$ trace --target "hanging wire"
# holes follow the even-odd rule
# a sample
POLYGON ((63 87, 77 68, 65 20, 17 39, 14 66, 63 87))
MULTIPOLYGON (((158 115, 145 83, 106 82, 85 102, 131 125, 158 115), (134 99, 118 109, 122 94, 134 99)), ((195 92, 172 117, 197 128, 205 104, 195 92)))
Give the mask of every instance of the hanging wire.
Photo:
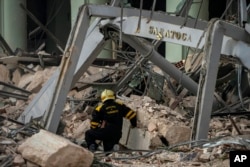
MULTIPOLYGON (((198 20, 199 15, 202 7, 202 5, 204 1, 204 0, 201 1, 200 3, 199 1, 200 5, 197 16, 195 21, 194 28, 196 27, 198 20)), ((201 42, 201 41, 205 34, 205 30, 199 40, 194 52, 197 53, 198 48, 201 42)), ((198 57, 198 55, 199 57, 201 53, 203 49, 203 48, 198 52, 199 53, 195 55, 197 56, 194 56, 193 60, 192 58, 192 63, 190 64, 193 64, 198 57)), ((187 56, 186 57, 186 58, 184 66, 184 68, 186 63, 187 57, 187 56)), ((186 13, 186 17, 184 18, 187 18, 188 13, 186 13)), ((188 50, 191 48, 189 46, 188 50)), ((187 53, 188 55, 189 51, 187 51, 187 53)))
POLYGON ((119 47, 118 45, 119 49, 122 49, 122 44, 123 44, 122 40, 122 36, 123 22, 123 9, 124 7, 123 0, 119 3, 121 3, 121 18, 120 23, 119 38, 119 47))
MULTIPOLYGON (((56 8, 56 10, 53 15, 53 13, 51 13, 55 10, 53 10, 50 11, 47 23, 45 25, 46 28, 53 20, 58 14, 65 2, 66 1, 62 1, 59 6, 56 6, 56 2, 55 0, 52 6, 55 6, 51 9, 56 8)), ((42 39, 45 33, 43 30, 41 37, 40 35, 40 37, 38 41, 39 44, 42 39)), ((39 26, 38 28, 40 28, 39 26)))
POLYGON ((237 82, 238 94, 240 101, 241 107, 245 110, 247 111, 248 109, 245 108, 244 105, 242 94, 241 87, 242 77, 241 79, 242 73, 242 65, 241 64, 237 64, 237 82))
POLYGON ((203 4, 204 0, 201 0, 200 5, 197 16, 196 18, 194 27, 196 27, 198 20, 199 15, 203 4))
MULTIPOLYGON (((185 18, 182 26, 180 27, 182 27, 185 26, 188 18, 188 14, 189 12, 190 11, 186 9, 185 16, 185 18)), ((187 0, 186 3, 185 3, 183 8, 188 8, 189 9, 190 9, 190 6, 192 6, 188 3, 193 3, 191 1, 193 0, 187 0)))
POLYGON ((128 54, 131 55, 136 55, 136 52, 128 51, 124 51, 111 49, 107 48, 103 48, 103 50, 106 50, 111 52, 120 53, 116 55, 118 56, 116 57, 119 57, 123 59, 128 62, 133 63, 134 61, 135 60, 131 60, 131 59, 128 55, 128 54))
POLYGON ((221 20, 226 14, 226 13, 231 5, 233 1, 234 0, 230 0, 230 1, 226 7, 225 11, 223 13, 220 18, 221 20))
POLYGON ((148 23, 152 20, 153 14, 155 10, 156 2, 156 0, 154 0, 152 5, 151 14, 150 12, 150 17, 147 22, 148 23))
MULTIPOLYGON (((120 54, 117 54, 117 57, 119 57, 125 60, 130 63, 131 63, 135 62, 131 59, 131 56, 133 56, 137 54, 135 51, 122 51, 125 49, 121 50, 117 50, 106 48, 103 49, 105 50, 109 50, 107 51, 119 53, 120 54)), ((119 42, 119 33, 116 31, 108 31, 108 35, 110 39, 116 43, 119 42)))
MULTIPOLYGON (((193 65, 193 64, 200 55, 202 52, 204 48, 204 45, 199 52, 198 51, 198 49, 201 42, 204 37, 205 37, 206 31, 203 31, 203 33, 200 38, 195 49, 194 53, 196 53, 198 52, 199 53, 193 56, 195 57, 192 59, 191 65, 193 65)), ((199 14, 199 13, 198 13, 194 27, 195 28, 196 27, 199 14)), ((201 4, 199 10, 199 12, 201 11, 201 7, 202 7, 203 0, 201 2, 201 4)))
POLYGON ((137 27, 136 33, 139 33, 141 28, 141 22, 142 12, 143 4, 143 0, 140 0, 140 13, 137 27))
POLYGON ((237 12, 237 19, 238 21, 237 22, 240 27, 241 25, 241 15, 240 17, 241 13, 240 15, 241 11, 240 13, 241 8, 240 10, 241 7, 240 2, 242 0, 237 0, 238 3, 237 4, 238 9, 237 12))

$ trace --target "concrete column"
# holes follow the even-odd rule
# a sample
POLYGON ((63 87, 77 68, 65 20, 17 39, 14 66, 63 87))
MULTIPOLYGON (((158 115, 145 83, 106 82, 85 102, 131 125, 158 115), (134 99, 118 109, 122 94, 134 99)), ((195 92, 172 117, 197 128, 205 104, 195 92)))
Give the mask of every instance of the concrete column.
POLYGON ((20 4, 21 2, 25 7, 26 5, 26 0, 0 0, 0 32, 13 51, 17 48, 20 48, 26 50, 27 48, 27 16, 24 10, 21 9, 20 4))

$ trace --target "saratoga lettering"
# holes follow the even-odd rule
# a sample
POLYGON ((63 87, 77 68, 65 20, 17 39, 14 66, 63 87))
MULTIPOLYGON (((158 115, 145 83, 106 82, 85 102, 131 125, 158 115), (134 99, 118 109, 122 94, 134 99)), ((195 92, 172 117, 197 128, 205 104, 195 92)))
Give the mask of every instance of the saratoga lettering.
POLYGON ((178 32, 173 30, 169 30, 161 28, 153 27, 155 26, 150 26, 149 29, 149 34, 151 34, 155 35, 159 38, 165 37, 166 38, 175 39, 179 40, 192 42, 191 37, 191 35, 189 35, 186 33, 178 32))

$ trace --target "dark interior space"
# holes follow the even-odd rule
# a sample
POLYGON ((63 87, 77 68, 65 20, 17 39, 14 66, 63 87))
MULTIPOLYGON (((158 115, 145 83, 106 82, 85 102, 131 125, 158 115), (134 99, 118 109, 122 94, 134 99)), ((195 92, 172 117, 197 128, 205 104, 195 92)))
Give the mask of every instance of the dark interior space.
MULTIPOLYGON (((209 0, 209 9, 208 7, 209 13, 209 20, 213 18, 221 18, 221 17, 225 10, 226 10, 227 4, 228 4, 231 2, 227 0, 209 0)), ((226 14, 233 15, 237 15, 238 13, 237 14, 238 9, 238 5, 239 1, 233 1, 230 6, 226 14)), ((250 3, 250 0, 248 0, 246 1, 247 5, 250 3)), ((224 17, 221 19, 225 19, 225 17, 224 17)), ((227 17, 226 19, 228 19, 227 17)))
MULTIPOLYGON (((166 9, 166 0, 156 0, 155 12, 156 11, 164 11, 165 13, 166 9)), ((154 0, 146 0, 148 1, 143 1, 143 9, 149 10, 152 9, 153 1, 154 0)), ((132 7, 140 8, 140 0, 129 0, 128 2, 130 3, 132 7)))
POLYGON ((46 43, 46 49, 48 52, 52 52, 57 55, 61 54, 62 53, 58 48, 59 45, 62 51, 63 49, 64 51, 71 29, 71 0, 62 0, 64 1, 58 0, 47 0, 47 24, 46 22, 47 27, 51 32, 57 39, 59 42, 52 40, 52 37, 47 38, 46 43))
MULTIPOLYGON (((37 20, 47 28, 61 44, 61 48, 64 49, 71 29, 71 13, 70 0, 61 1, 59 0, 27 0, 27 9, 35 16, 37 20)), ((43 29, 39 28, 39 25, 32 19, 27 15, 27 25, 28 51, 35 51, 45 42, 45 46, 42 49, 50 53, 60 54, 61 52, 57 49, 57 44, 50 35, 46 34, 46 33, 43 29)))
MULTIPOLYGON (((27 22, 28 46, 28 51, 33 51, 35 50, 45 41, 46 35, 39 27, 31 18, 27 16, 27 22)), ((46 10, 47 6, 46 5, 46 1, 42 0, 27 0, 27 8, 41 23, 45 25, 46 23, 46 10)))
MULTIPOLYGON (((166 9, 166 0, 156 0, 155 11, 164 11, 165 13, 166 9)), ((154 0, 146 0, 148 1, 143 1, 143 9, 147 10, 151 10, 152 9, 153 1, 154 0)), ((165 57, 165 42, 163 42, 163 43, 159 45, 158 50, 159 53, 164 57, 165 57)), ((140 0, 129 0, 128 2, 130 3, 132 7, 139 8, 140 8, 140 0)))
POLYGON ((225 10, 226 8, 227 0, 209 0, 209 10, 208 8, 209 14, 209 20, 213 18, 220 18, 225 10))

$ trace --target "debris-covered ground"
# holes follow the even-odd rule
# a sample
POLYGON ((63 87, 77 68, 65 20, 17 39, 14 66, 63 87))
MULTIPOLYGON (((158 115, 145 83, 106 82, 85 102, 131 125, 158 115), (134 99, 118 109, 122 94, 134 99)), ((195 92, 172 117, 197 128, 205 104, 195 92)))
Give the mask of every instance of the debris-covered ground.
MULTIPOLYGON (((120 150, 112 152, 108 154, 101 152, 95 152, 92 166, 120 166, 124 167, 167 166, 216 166, 225 167, 229 166, 229 152, 233 150, 246 150, 250 148, 249 144, 250 134, 250 122, 247 114, 233 115, 223 112, 224 108, 222 108, 213 114, 210 123, 209 135, 207 140, 196 141, 191 140, 193 115, 196 97, 187 93, 182 96, 178 96, 178 92, 173 92, 173 86, 178 90, 178 85, 170 79, 164 82, 162 89, 161 101, 155 96, 149 93, 140 94, 127 88, 127 96, 119 95, 118 98, 137 112, 138 120, 138 127, 132 130, 134 135, 130 138, 124 134, 120 142, 120 150)), ((24 69, 19 68, 11 69, 4 65, 0 65, 0 76, 2 96, 0 102, 0 121, 1 125, 0 134, 0 166, 13 166, 32 167, 39 166, 34 159, 29 157, 36 152, 24 153, 25 148, 19 148, 28 139, 36 134, 40 134, 41 128, 35 119, 30 123, 26 125, 16 121, 23 111, 53 73, 57 67, 48 67, 43 69, 38 65, 31 64, 24 69)), ((111 67, 101 68, 91 66, 88 70, 92 74, 85 73, 74 89, 69 92, 67 100, 58 130, 57 135, 66 139, 80 147, 84 139, 84 132, 90 127, 89 122, 91 116, 91 112, 98 100, 97 93, 99 89, 89 83, 99 81, 99 83, 104 83, 108 76, 109 83, 111 78, 115 80, 122 75, 123 66, 119 65, 121 71, 111 69, 117 69, 117 64, 111 67)), ((221 91, 229 107, 235 110, 242 107, 231 88, 225 95, 225 91, 221 91)), ((231 80, 227 80, 224 84, 218 84, 217 89, 225 90, 228 86, 231 80)), ((38 138, 42 140, 37 143, 39 146, 49 139, 44 139, 38 138)), ((160 70, 154 67, 156 73, 161 74, 160 70)), ((244 103, 249 104, 246 96, 244 103)), ((221 68, 231 68, 228 65, 221 68)), ((126 129, 126 120, 124 124, 124 129, 126 129)), ((191 67, 195 70, 195 64, 191 67)), ((60 155, 60 150, 56 153, 60 155)), ((219 77, 223 78, 222 73, 219 77)), ((127 134, 126 130, 122 133, 127 134)), ((48 156, 47 160, 52 157, 48 156)), ((30 146, 32 150, 32 144, 30 146)))

